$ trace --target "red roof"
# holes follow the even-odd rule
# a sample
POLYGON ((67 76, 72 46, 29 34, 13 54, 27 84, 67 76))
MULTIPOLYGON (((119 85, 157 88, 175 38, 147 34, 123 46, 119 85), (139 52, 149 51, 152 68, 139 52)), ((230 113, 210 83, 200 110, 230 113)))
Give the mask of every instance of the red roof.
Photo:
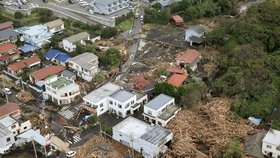
POLYGON ((16 49, 18 47, 14 44, 11 44, 10 43, 6 44, 0 45, 0 53, 3 53, 13 49, 16 49))
POLYGON ((147 86, 149 83, 149 81, 145 79, 143 75, 139 75, 135 76, 135 82, 136 80, 135 87, 136 89, 140 90, 147 86))
POLYGON ((172 19, 175 21, 179 21, 182 22, 183 20, 183 18, 182 17, 178 15, 174 15, 173 17, 172 15, 172 19))
POLYGON ((178 60, 183 61, 188 64, 193 64, 201 55, 201 53, 194 49, 188 49, 187 51, 175 59, 178 60))
POLYGON ((0 61, 2 61, 12 57, 21 53, 17 50, 13 53, 12 54, 8 54, 0 56, 0 61))
POLYGON ((19 70, 23 69, 32 65, 38 62, 41 62, 41 59, 40 58, 36 56, 32 56, 32 57, 24 59, 18 62, 8 65, 8 68, 15 72, 19 70))
POLYGON ((188 76, 188 73, 183 73, 185 74, 174 74, 168 79, 168 83, 176 87, 180 87, 184 81, 185 81, 188 76))
POLYGON ((45 79, 46 78, 51 75, 54 75, 59 73, 65 69, 64 66, 50 66, 46 67, 37 71, 31 73, 30 76, 34 78, 34 79, 38 81, 41 80, 45 79))
POLYGON ((20 109, 18 105, 15 103, 7 103, 1 106, 0 107, 0 118, 2 118, 2 117, 12 113, 12 112, 16 111, 20 109))
POLYGON ((182 74, 186 71, 185 70, 181 68, 171 67, 167 69, 167 71, 173 73, 182 74))
POLYGON ((12 28, 13 26, 13 22, 9 21, 2 23, 0 23, 0 30, 3 30, 8 28, 12 28))

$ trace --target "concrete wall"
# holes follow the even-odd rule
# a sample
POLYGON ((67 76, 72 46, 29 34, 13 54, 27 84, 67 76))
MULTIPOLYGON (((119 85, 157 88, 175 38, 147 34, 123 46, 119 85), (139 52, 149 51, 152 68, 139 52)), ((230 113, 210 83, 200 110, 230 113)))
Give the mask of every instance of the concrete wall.
POLYGON ((128 110, 130 113, 131 106, 135 104, 136 104, 136 95, 134 95, 134 96, 127 100, 128 101, 122 102, 110 97, 108 98, 108 102, 109 108, 113 109, 115 110, 117 115, 123 117, 124 119, 127 115, 126 114, 128 110), (114 104, 110 104, 110 101, 114 102, 112 103, 114 104), (119 108, 119 105, 121 105, 121 108, 119 108), (128 107, 125 106, 129 105, 128 106, 128 107), (121 115, 119 113, 120 111, 121 115))
POLYGON ((272 158, 276 158, 280 157, 280 147, 277 151, 276 147, 277 149, 277 146, 267 142, 263 142, 262 147, 262 153, 265 155, 269 155, 269 153, 272 153, 272 158), (269 145, 271 148, 268 148, 269 145))

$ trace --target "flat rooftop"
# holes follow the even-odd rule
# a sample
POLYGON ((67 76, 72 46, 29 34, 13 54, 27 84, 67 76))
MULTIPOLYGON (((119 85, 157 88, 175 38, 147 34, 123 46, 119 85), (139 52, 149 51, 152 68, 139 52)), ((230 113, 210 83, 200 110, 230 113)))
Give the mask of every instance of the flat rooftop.
POLYGON ((57 80, 49 84, 54 88, 55 88, 59 89, 69 85, 74 82, 71 82, 73 81, 66 79, 68 78, 63 77, 59 77, 57 80))
POLYGON ((176 115, 174 113, 179 110, 180 110, 180 107, 179 107, 175 105, 172 106, 166 109, 167 110, 158 117, 159 118, 163 120, 167 120, 174 115, 176 115))
POLYGON ((11 130, 10 132, 1 122, 0 125, 0 137, 4 137, 8 135, 9 134, 11 134, 11 130))
POLYGON ((157 110, 173 99, 175 98, 169 96, 162 93, 162 94, 159 95, 147 103, 145 106, 155 110, 157 110))
POLYGON ((272 129, 270 129, 267 133, 262 141, 265 142, 267 142, 274 145, 279 146, 280 144, 280 131, 272 129))
POLYGON ((121 88, 122 87, 111 82, 110 82, 89 93, 88 95, 84 96, 84 98, 83 99, 92 103, 97 103, 107 97, 120 90, 121 88))
POLYGON ((128 100, 134 96, 135 94, 132 93, 128 91, 124 90, 121 90, 117 91, 118 92, 112 94, 110 97, 122 102, 124 102, 128 100))
POLYGON ((6 127, 8 127, 12 125, 17 122, 17 121, 9 116, 7 116, 3 118, 0 120, 0 123, 4 125, 6 127))
POLYGON ((139 138, 140 137, 144 134, 149 131, 150 125, 142 121, 130 116, 112 128, 114 129, 129 136, 131 136, 135 139, 139 138))
POLYGON ((140 138, 155 145, 159 144, 159 143, 172 133, 172 132, 159 126, 153 126, 153 128, 148 131, 143 135, 140 138))

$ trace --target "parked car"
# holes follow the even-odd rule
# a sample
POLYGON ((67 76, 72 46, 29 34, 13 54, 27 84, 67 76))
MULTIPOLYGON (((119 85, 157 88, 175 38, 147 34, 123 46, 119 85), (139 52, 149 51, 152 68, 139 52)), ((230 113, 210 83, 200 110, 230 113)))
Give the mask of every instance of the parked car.
POLYGON ((144 20, 144 16, 142 14, 140 17, 141 22, 142 21, 144 20))
POLYGON ((76 151, 68 151, 66 154, 67 157, 73 157, 76 153, 76 151))

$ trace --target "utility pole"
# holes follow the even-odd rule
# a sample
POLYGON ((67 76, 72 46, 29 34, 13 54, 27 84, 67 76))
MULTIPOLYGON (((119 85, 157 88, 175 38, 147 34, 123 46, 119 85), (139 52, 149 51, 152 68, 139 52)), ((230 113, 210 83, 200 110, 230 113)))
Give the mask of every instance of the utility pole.
POLYGON ((101 123, 102 122, 98 121, 100 130, 100 137, 103 138, 102 135, 102 128, 101 123))
POLYGON ((23 91, 25 91, 24 84, 23 83, 22 76, 20 79, 23 91))
POLYGON ((35 154, 35 158, 38 158, 36 149, 33 137, 32 139, 32 142, 35 154))
POLYGON ((129 134, 131 143, 131 148, 132 158, 135 158, 134 153, 133 145, 134 137, 133 139, 134 133, 131 133, 129 134))
POLYGON ((2 82, 3 86, 3 90, 1 91, 4 91, 6 99, 7 104, 9 102, 8 97, 8 95, 5 89, 5 83, 3 78, 2 82))

